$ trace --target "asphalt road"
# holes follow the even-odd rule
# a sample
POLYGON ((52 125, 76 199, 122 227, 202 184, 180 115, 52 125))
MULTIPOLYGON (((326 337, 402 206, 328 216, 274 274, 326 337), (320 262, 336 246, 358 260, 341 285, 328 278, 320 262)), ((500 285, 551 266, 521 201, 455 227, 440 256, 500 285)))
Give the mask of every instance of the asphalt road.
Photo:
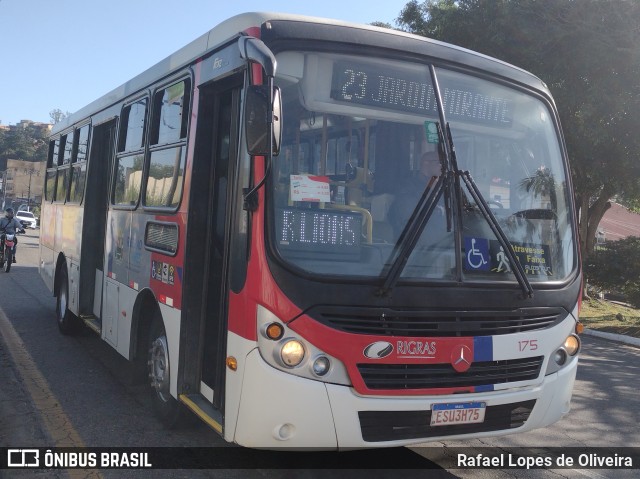
POLYGON ((636 477, 638 471, 617 471, 605 469, 445 469, 440 452, 453 447, 464 447, 471 451, 486 447, 499 448, 521 447, 539 450, 571 448, 640 446, 640 397, 636 394, 640 376, 640 349, 589 337, 585 338, 571 411, 567 417, 550 427, 523 434, 469 441, 447 441, 415 448, 315 454, 278 453, 242 449, 226 443, 212 430, 195 420, 185 428, 168 431, 156 420, 149 409, 143 386, 132 384, 127 361, 91 332, 73 337, 59 335, 54 316, 55 301, 40 279, 37 271, 38 245, 37 232, 30 231, 19 239, 18 262, 8 274, 0 271, 0 422, 0 447, 103 447, 112 446, 135 447, 213 447, 225 469, 132 471, 103 469, 96 471, 74 470, 0 471, 0 478, 27 477, 185 477, 327 477, 408 478, 473 477, 571 478, 636 477))

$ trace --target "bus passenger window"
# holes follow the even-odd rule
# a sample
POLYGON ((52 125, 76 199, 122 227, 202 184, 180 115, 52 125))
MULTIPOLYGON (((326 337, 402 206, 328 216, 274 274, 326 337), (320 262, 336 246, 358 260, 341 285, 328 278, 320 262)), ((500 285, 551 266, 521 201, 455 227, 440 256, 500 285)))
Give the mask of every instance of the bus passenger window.
POLYGON ((55 169, 47 171, 46 175, 45 198, 48 201, 52 201, 55 199, 56 185, 56 179, 57 173, 55 169))
POLYGON ((181 198, 186 154, 186 147, 178 147, 152 152, 149 167, 149 175, 147 181, 145 199, 145 206, 160 207, 168 207, 173 208, 177 207, 181 198))
POLYGON ((118 152, 128 151, 134 151, 140 149, 144 146, 144 137, 145 125, 147 98, 142 99, 125 107, 122 113, 120 138, 118 152))
POLYGON ((49 151, 47 164, 47 168, 55 167, 58 163, 58 159, 60 143, 60 138, 50 141, 49 146, 49 151))
POLYGON ((86 160, 89 138, 89 125, 86 125, 81 128, 78 131, 77 137, 78 141, 77 148, 77 153, 74 162, 81 162, 86 160))
POLYGON ((114 193, 114 198, 113 203, 117 205, 123 205, 132 206, 137 204, 140 191, 141 179, 142 181, 143 154, 123 157, 118 159, 115 178, 114 193))
POLYGON ((84 164, 73 166, 71 170, 71 179, 69 199, 70 202, 79 203, 82 199, 83 196, 86 178, 86 162, 84 164))
POLYGON ((73 164, 70 171, 70 183, 69 202, 80 203, 82 199, 84 191, 86 175, 86 163, 90 125, 86 125, 76 130, 76 139, 75 154, 72 160, 73 164))
POLYGON ((58 178, 57 181, 56 194, 55 201, 62 202, 66 201, 66 196, 69 178, 69 170, 68 166, 63 168, 59 168, 57 174, 58 178))
POLYGON ((150 132, 150 147, 151 151, 145 187, 144 206, 153 207, 176 208, 179 204, 181 198, 186 157, 186 142, 189 105, 190 80, 184 80, 159 90, 154 94, 154 104, 150 132))
POLYGON ((154 98, 154 119, 152 125, 151 144, 164 144, 178 141, 186 136, 189 101, 189 82, 185 80, 157 92, 154 98))
POLYGON ((62 160, 62 164, 67 164, 71 163, 73 150, 74 136, 73 132, 71 132, 65 136, 64 147, 63 157, 62 160))
POLYGON ((61 139, 58 138, 49 142, 49 150, 47 162, 46 182, 44 192, 46 201, 55 201, 56 191, 57 165, 59 164, 59 156, 61 139))
POLYGON ((122 113, 118 152, 125 152, 118 157, 116 164, 115 177, 112 203, 121 206, 137 206, 141 188, 144 159, 144 152, 146 113, 148 98, 144 98, 124 107, 122 113))

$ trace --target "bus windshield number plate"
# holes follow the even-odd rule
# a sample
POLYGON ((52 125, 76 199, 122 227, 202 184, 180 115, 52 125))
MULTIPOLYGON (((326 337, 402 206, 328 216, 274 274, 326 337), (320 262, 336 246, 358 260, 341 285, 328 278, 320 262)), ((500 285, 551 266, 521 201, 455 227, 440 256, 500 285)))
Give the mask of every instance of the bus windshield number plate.
POLYGON ((485 420, 486 402, 466 402, 464 403, 455 403, 433 404, 432 410, 430 426, 440 426, 481 423, 485 420))

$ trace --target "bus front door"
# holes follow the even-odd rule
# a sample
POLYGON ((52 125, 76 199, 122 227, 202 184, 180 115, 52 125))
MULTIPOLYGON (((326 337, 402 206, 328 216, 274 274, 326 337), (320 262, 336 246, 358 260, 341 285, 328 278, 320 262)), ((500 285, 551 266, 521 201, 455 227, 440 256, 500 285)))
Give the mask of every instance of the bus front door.
POLYGON ((225 80, 223 84, 215 82, 210 86, 201 87, 194 101, 198 101, 198 120, 191 185, 185 266, 186 271, 183 300, 187 306, 186 320, 182 326, 185 343, 182 375, 183 389, 198 390, 200 402, 205 399, 221 422, 224 416, 224 399, 225 369, 229 283, 229 250, 232 243, 233 230, 230 211, 232 203, 229 199, 233 193, 237 151, 241 78, 225 80))

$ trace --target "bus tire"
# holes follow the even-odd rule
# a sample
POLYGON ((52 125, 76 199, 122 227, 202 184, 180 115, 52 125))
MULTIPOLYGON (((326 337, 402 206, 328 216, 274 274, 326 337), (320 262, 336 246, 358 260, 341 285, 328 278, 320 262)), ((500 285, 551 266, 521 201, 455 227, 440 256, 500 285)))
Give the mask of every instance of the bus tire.
POLYGON ((178 426, 184 415, 184 408, 170 393, 171 372, 170 368, 168 343, 165 330, 160 312, 156 310, 149 329, 147 363, 149 375, 151 400, 154 411, 163 424, 170 429, 178 426))
POLYGON ((69 293, 68 280, 68 276, 66 266, 63 265, 60 272, 57 295, 56 296, 56 316, 58 327, 61 333, 67 335, 71 335, 77 333, 79 329, 79 322, 77 318, 68 308, 69 293))

